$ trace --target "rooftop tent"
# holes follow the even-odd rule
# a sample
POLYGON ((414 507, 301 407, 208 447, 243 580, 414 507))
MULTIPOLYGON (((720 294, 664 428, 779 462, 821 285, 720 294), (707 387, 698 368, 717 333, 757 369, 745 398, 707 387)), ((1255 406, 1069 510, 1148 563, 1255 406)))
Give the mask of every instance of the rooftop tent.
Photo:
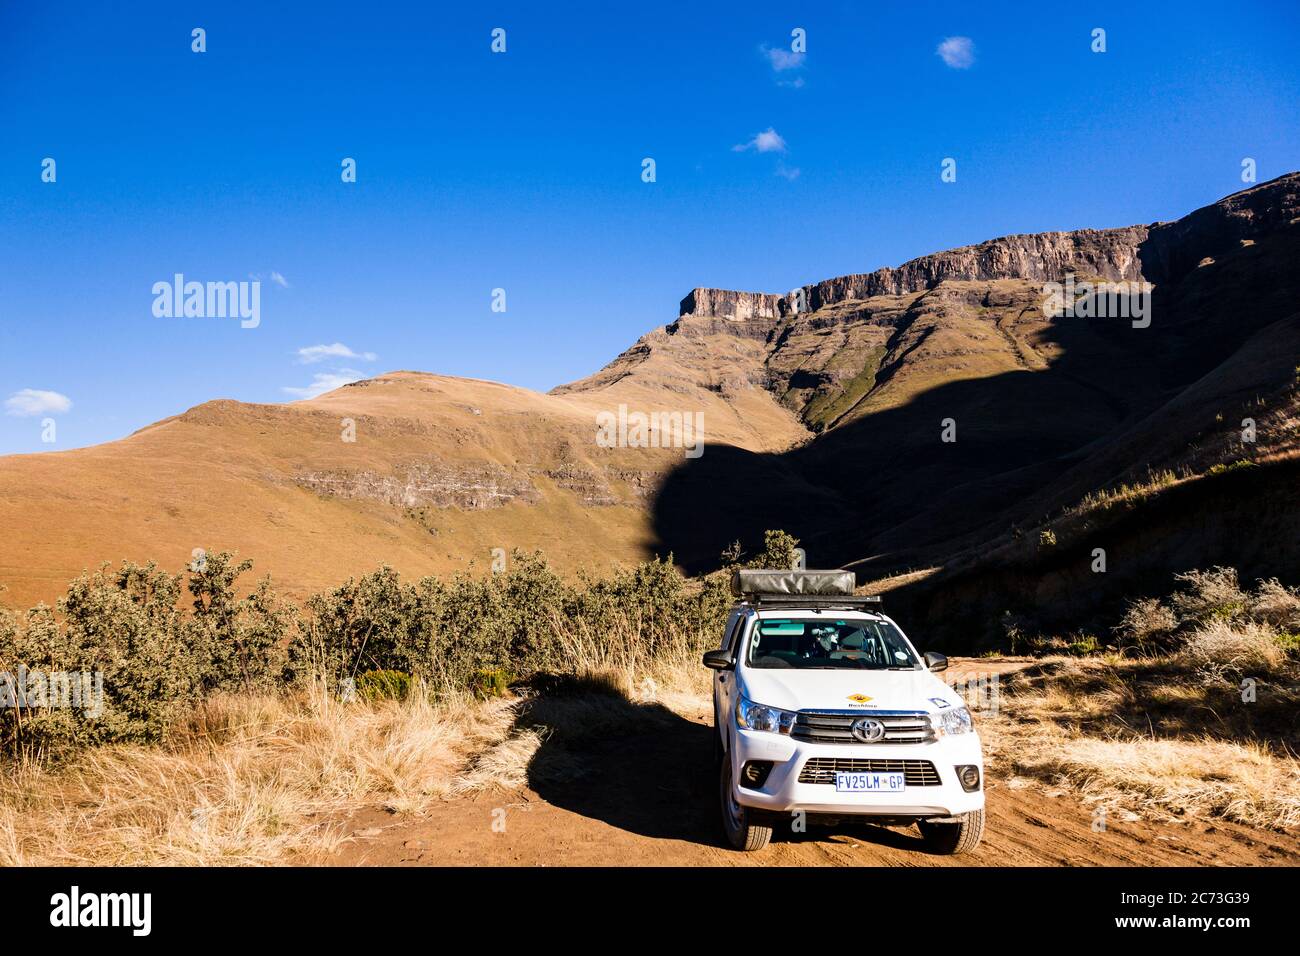
POLYGON ((853 572, 841 570, 738 570, 733 573, 731 585, 732 594, 739 597, 754 595, 787 596, 823 596, 846 597, 854 594, 855 580, 853 572))

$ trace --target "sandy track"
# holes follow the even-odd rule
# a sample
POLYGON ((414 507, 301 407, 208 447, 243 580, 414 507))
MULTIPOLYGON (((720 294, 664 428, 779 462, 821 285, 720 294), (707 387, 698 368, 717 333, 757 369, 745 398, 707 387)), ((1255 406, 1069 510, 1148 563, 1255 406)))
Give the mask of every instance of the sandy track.
POLYGON ((954 858, 929 854, 914 827, 892 829, 851 823, 828 827, 811 826, 806 834, 778 834, 766 850, 746 855, 722 847, 711 761, 708 703, 681 714, 651 704, 652 729, 595 738, 582 748, 582 776, 547 775, 545 746, 532 761, 528 787, 515 792, 484 792, 446 800, 423 818, 402 818, 374 808, 347 821, 354 838, 335 862, 347 865, 717 865, 833 865, 837 866, 1068 865, 1300 865, 1300 838, 1226 823, 1126 821, 1111 816, 1103 833, 1092 830, 1092 812, 1072 793, 1034 788, 1014 789, 992 772, 988 779, 989 820, 983 844, 975 854, 954 858))

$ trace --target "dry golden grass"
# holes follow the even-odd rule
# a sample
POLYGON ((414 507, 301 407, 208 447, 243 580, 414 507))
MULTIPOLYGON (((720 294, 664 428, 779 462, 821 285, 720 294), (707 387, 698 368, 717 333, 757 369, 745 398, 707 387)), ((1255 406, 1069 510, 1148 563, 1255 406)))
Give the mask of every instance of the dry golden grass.
POLYGON ((345 704, 319 692, 297 698, 217 698, 206 705, 161 748, 117 746, 87 751, 61 771, 22 766, 0 780, 0 865, 186 865, 263 864, 316 858, 334 851, 345 837, 336 821, 355 809, 380 803, 398 812, 417 812, 454 789, 456 775, 475 751, 490 746, 509 732, 514 703, 455 701, 434 705, 418 694, 405 703, 345 704))
POLYGON ((1163 812, 1176 816, 1215 816, 1246 824, 1285 830, 1300 825, 1300 763, 1291 758, 1280 758, 1263 745, 1212 740, 1108 740, 1080 737, 1055 740, 1048 738, 1016 758, 1019 771, 1069 783, 1100 804, 1143 812, 1163 812))
POLYGON ((701 666, 702 643, 680 634, 669 646, 651 648, 638 622, 623 617, 615 630, 598 632, 583 621, 553 621, 572 672, 606 681, 612 688, 632 700, 665 702, 676 696, 696 697, 708 693, 711 686, 710 672, 701 666))
MULTIPOLYGON (((1160 660, 1046 658, 1032 674, 1014 679, 1002 692, 1000 713, 981 715, 979 726, 989 763, 1009 777, 1025 776, 1076 789, 1090 801, 1109 808, 1162 817, 1217 817, 1245 824, 1284 830, 1300 826, 1300 763, 1282 741, 1251 738, 1238 718, 1214 710, 1199 661, 1186 654, 1160 660), (1187 727, 1205 728, 1189 734, 1187 727)), ((1274 686, 1279 706, 1286 710, 1292 697, 1284 687, 1274 686)), ((1268 718, 1261 705, 1244 703, 1256 722, 1268 718)))
POLYGON ((457 777, 454 786, 455 792, 468 792, 492 790, 507 791, 523 788, 528 782, 530 765, 545 741, 546 729, 523 728, 515 731, 477 756, 468 769, 457 777))
POLYGON ((1211 673, 1240 672, 1263 674, 1274 673, 1286 663, 1286 653, 1267 627, 1251 622, 1228 622, 1219 620, 1210 622, 1188 637, 1183 653, 1189 661, 1211 673))

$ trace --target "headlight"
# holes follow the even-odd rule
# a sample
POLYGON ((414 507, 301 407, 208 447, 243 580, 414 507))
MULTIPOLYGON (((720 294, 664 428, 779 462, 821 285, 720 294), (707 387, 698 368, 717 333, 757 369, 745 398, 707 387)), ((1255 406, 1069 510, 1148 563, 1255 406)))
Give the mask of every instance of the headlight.
POLYGON ((736 718, 738 726, 745 729, 788 734, 794 723, 795 717, 794 713, 756 703, 741 696, 736 709, 736 718))
POLYGON ((965 706, 948 708, 939 712, 937 716, 937 728, 941 736, 964 734, 973 730, 973 724, 970 712, 965 706))

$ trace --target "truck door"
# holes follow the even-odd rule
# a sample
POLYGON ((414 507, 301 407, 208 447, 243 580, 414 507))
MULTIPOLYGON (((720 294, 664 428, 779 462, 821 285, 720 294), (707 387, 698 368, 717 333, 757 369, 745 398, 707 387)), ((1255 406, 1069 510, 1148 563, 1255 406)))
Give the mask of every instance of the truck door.
MULTIPOLYGON (((714 693, 716 725, 725 744, 729 739, 729 729, 736 691, 736 674, 734 670, 714 671, 714 693)), ((740 636, 743 632, 746 621, 745 615, 740 611, 734 611, 729 619, 721 648, 731 651, 733 657, 739 653, 740 636)))

